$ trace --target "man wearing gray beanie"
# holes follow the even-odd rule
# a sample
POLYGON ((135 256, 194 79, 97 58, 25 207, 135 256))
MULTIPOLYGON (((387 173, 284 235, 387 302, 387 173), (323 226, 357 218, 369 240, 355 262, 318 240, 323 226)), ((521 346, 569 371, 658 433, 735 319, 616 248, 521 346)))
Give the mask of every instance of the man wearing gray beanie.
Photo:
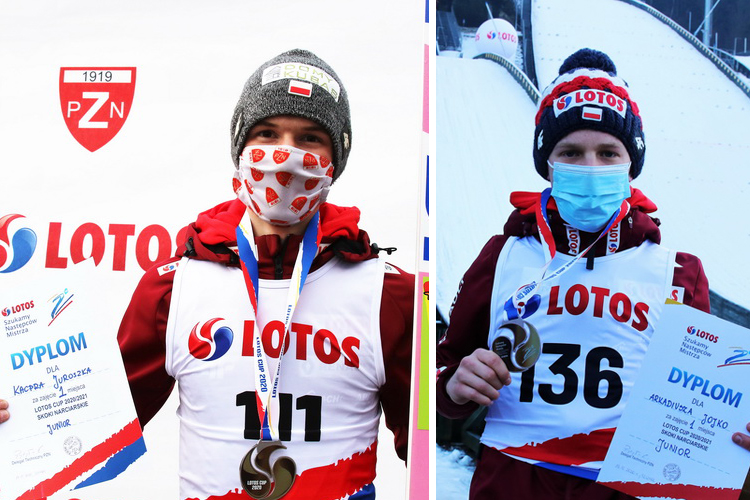
POLYGON ((358 227, 359 209, 335 206, 325 201, 330 186, 344 171, 353 141, 347 92, 335 71, 314 53, 296 49, 281 54, 261 65, 247 80, 231 119, 230 136, 236 198, 203 212, 187 229, 185 240, 176 257, 160 263, 147 272, 137 288, 120 327, 118 338, 141 425, 145 425, 163 405, 177 380, 180 394, 180 498, 228 498, 243 490, 253 498, 318 499, 375 499, 374 480, 380 407, 395 435, 397 454, 405 460, 408 427, 414 276, 383 262, 367 234, 358 227))
POLYGON ((347 93, 333 69, 311 52, 295 49, 281 54, 262 65, 248 78, 231 119, 232 143, 232 158, 236 167, 249 131, 256 123, 270 116, 286 115, 306 118, 322 125, 332 141, 334 170, 334 181, 342 174, 347 161, 351 144, 351 126, 349 105, 347 93), (297 92, 290 92, 291 83, 299 86, 297 92), (306 95, 306 89, 310 89, 310 96, 306 95))

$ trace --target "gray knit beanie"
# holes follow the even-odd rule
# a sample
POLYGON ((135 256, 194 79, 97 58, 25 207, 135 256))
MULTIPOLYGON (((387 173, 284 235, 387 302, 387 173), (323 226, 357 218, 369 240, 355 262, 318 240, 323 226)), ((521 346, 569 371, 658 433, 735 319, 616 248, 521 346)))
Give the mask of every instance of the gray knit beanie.
POLYGON ((271 116, 284 115, 298 116, 317 122, 327 131, 332 141, 333 149, 334 181, 339 177, 345 168, 351 145, 351 121, 347 94, 339 78, 330 66, 310 51, 295 49, 283 53, 261 65, 247 80, 234 112, 231 123, 231 154, 236 169, 250 129, 258 122, 271 116))

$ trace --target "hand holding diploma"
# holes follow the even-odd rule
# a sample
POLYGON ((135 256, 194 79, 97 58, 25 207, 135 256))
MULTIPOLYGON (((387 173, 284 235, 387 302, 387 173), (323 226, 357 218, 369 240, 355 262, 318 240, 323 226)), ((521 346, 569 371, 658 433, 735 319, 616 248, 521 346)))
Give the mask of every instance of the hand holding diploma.
POLYGON ((114 478, 145 451, 139 423, 136 417, 113 328, 113 320, 106 304, 97 304, 96 279, 91 268, 79 265, 62 276, 62 284, 26 280, 0 290, 0 303, 4 306, 0 323, 0 398, 0 423, 0 500, 29 500, 48 496, 64 488, 80 487, 114 478))
POLYGON ((750 359, 746 345, 750 340, 747 330, 683 305, 667 304, 654 334, 626 408, 613 439, 597 481, 640 498, 654 497, 693 500, 707 498, 737 500, 750 464, 750 436, 736 431, 745 425, 750 406, 750 359))
MULTIPOLYGON (((739 432, 735 432, 732 437, 733 442, 745 449, 750 451, 750 436, 746 434, 739 432)), ((746 426, 747 432, 750 432, 750 422, 746 426)))

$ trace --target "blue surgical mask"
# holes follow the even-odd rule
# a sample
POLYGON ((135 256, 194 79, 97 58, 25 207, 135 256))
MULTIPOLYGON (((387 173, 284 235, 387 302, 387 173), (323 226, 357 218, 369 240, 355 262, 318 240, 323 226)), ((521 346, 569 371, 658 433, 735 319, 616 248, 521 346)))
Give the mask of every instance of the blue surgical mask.
POLYGON ((595 232, 602 229, 624 200, 630 196, 629 172, 631 163, 602 166, 586 166, 566 164, 557 162, 553 164, 547 162, 552 169, 552 189, 551 194, 554 198, 560 214, 568 224, 580 230, 588 232, 595 232))

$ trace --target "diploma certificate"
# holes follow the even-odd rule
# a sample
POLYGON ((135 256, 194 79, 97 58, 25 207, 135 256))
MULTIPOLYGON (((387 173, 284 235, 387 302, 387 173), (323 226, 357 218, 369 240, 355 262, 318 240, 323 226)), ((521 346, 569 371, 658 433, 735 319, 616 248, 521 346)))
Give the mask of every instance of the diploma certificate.
POLYGON ((744 432, 750 417, 750 331, 682 304, 667 304, 662 318, 657 326, 637 379, 599 475, 598 481, 634 496, 646 498, 737 500, 750 465, 750 453, 731 442, 731 435, 738 430, 744 432))
POLYGON ((0 397, 10 402, 11 419, 0 426, 0 500, 41 499, 63 489, 78 488, 113 478, 146 451, 129 390, 116 337, 120 313, 102 302, 104 294, 98 293, 93 263, 84 262, 58 275, 59 279, 9 283, 5 278, 0 293, 0 397))

